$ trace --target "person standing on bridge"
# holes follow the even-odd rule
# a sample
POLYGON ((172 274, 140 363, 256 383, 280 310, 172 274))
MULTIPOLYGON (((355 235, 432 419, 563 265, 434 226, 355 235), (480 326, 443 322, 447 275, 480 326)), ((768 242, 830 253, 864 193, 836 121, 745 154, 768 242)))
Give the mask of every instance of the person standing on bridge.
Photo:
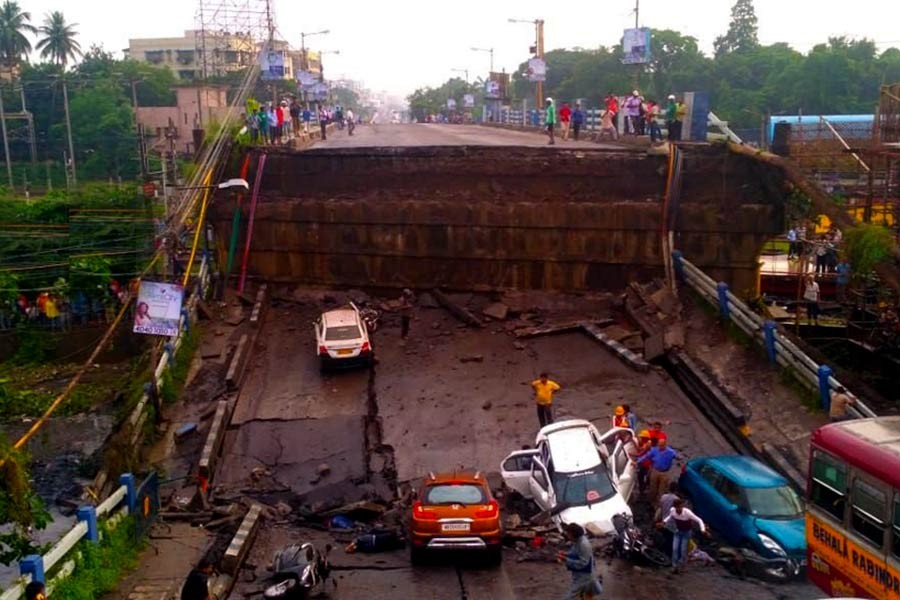
POLYGON ((567 102, 564 102, 562 107, 559 111, 559 119, 561 128, 562 138, 564 141, 568 140, 572 115, 572 111, 567 102))
POLYGON ((555 142, 554 128, 557 121, 557 113, 555 103, 551 97, 546 97, 546 106, 545 123, 549 140, 548 145, 553 145, 555 142))
POLYGON ((541 428, 554 422, 552 412, 552 408, 553 396, 555 392, 560 391, 561 387, 558 383, 549 379, 547 373, 544 372, 540 374, 538 379, 533 381, 531 385, 534 390, 538 417, 541 428))
POLYGON ((573 140, 578 141, 580 131, 583 125, 585 116, 580 101, 576 101, 575 108, 572 114, 572 120, 573 140))
POLYGON ((311 121, 312 115, 310 108, 309 103, 307 103, 303 109, 301 117, 302 118, 303 126, 304 133, 309 133, 309 125, 311 121))
POLYGON ((409 332, 413 308, 415 300, 412 290, 406 288, 403 291, 399 300, 399 310, 401 318, 401 336, 402 344, 406 342, 409 332))
POLYGON ((323 141, 327 139, 326 134, 326 129, 329 119, 328 112, 325 107, 320 104, 318 108, 318 120, 320 128, 321 134, 321 138, 323 141))
POLYGON ((290 109, 289 113, 291 118, 291 122, 293 127, 293 132, 294 136, 298 136, 300 131, 300 126, 301 108, 299 103, 296 98, 293 98, 290 105, 290 109))
POLYGON ((636 136, 639 134, 639 124, 642 101, 638 90, 634 90, 631 96, 627 98, 624 104, 624 108, 626 119, 626 133, 636 136))
POLYGON ((818 327, 818 319, 820 312, 819 302, 820 300, 820 290, 819 285, 815 280, 813 274, 807 275, 803 297, 807 305, 807 324, 814 324, 818 327))

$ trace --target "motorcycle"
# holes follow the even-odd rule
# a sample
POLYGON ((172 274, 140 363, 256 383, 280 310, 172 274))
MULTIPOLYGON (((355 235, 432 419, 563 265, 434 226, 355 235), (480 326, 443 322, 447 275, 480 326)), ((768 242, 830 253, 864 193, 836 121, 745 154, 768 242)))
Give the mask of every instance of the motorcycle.
MULTIPOLYGON (((290 545, 278 551, 275 555, 272 568, 274 572, 272 578, 275 582, 264 590, 263 597, 267 599, 288 600, 304 600, 316 594, 325 592, 326 584, 331 572, 331 566, 328 560, 328 555, 332 549, 331 544, 326 544, 324 554, 319 552, 312 543, 305 543, 298 545, 290 545)), ((336 580, 332 579, 334 586, 336 586, 336 580)))
POLYGON ((796 560, 788 557, 766 558, 750 548, 740 547, 719 547, 715 557, 726 569, 742 578, 747 577, 752 577, 779 583, 790 581, 800 574, 801 566, 796 560))
POLYGON ((612 521, 615 531, 614 537, 609 554, 610 560, 614 556, 637 562, 645 562, 655 566, 665 567, 670 565, 670 559, 667 554, 654 547, 645 534, 634 525, 632 516, 625 513, 613 515, 612 521))
POLYGON ((366 327, 366 330, 371 334, 377 331, 380 314, 376 309, 367 307, 359 310, 359 315, 366 327))

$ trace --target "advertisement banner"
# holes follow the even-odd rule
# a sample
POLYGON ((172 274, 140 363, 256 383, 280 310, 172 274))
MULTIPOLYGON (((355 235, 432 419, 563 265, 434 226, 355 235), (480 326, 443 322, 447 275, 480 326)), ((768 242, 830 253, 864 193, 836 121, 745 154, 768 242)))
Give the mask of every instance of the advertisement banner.
POLYGON ((183 288, 180 284, 146 281, 141 281, 136 306, 133 331, 137 333, 153 335, 174 336, 178 335, 184 292, 183 288))
POLYGON ((463 98, 464 102, 464 107, 467 108, 473 108, 475 104, 475 102, 474 95, 470 94, 465 94, 463 98))
POLYGON ((297 71, 296 74, 296 79, 301 86, 309 88, 319 83, 319 76, 309 71, 297 71))
POLYGON ((260 77, 264 80, 269 80, 282 79, 285 73, 284 58, 284 52, 274 50, 270 50, 261 54, 260 77))
POLYGON ((546 81, 547 66, 544 60, 539 58, 533 58, 528 61, 527 76, 528 80, 532 82, 542 82, 546 81))
POLYGON ((329 89, 328 84, 323 82, 319 82, 312 86, 311 91, 313 99, 319 101, 323 101, 327 99, 329 94, 329 89))
POLYGON ((651 58, 651 50, 650 46, 651 36, 651 32, 650 28, 625 29, 623 36, 623 64, 645 64, 650 62, 651 58))
POLYGON ((485 97, 489 99, 495 99, 500 98, 500 86, 499 81, 489 80, 485 82, 485 97))
POLYGON ((457 105, 457 104, 456 100, 451 98, 447 100, 447 108, 450 110, 455 110, 457 105))

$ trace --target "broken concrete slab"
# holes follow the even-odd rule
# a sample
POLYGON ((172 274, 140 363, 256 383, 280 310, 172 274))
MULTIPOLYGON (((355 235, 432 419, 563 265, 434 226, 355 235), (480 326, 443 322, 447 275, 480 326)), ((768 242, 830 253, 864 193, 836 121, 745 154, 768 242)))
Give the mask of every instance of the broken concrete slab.
POLYGON ((605 335, 600 328, 592 325, 585 325, 584 330, 611 351, 628 365, 637 370, 644 372, 649 371, 649 365, 643 357, 639 356, 618 342, 605 335))
POLYGON ((525 338, 574 331, 582 329, 585 325, 589 325, 600 328, 613 323, 613 319, 604 318, 602 319, 585 319, 561 321, 552 322, 532 327, 528 327, 515 330, 514 335, 518 338, 525 338))
POLYGON ((469 355, 465 356, 459 357, 459 361, 463 363, 478 362, 478 363, 483 362, 484 358, 483 355, 469 355))
POLYGON ((440 305, 431 293, 427 292, 424 292, 419 295, 417 299, 417 303, 420 307, 432 309, 440 308, 440 305))
POLYGON ((223 557, 220 568, 223 572, 232 576, 236 576, 252 544, 259 526, 262 508, 260 504, 254 503, 249 509, 243 519, 240 526, 231 541, 223 557))
POLYGON ((666 349, 685 347, 685 329, 683 323, 674 323, 666 327, 664 334, 664 344, 666 349))
POLYGON ((672 291, 667 287, 662 287, 649 295, 649 299, 660 311, 666 315, 672 315, 676 313, 678 309, 678 301, 672 291))
POLYGON ((666 351, 663 333, 657 332, 650 335, 644 339, 643 349, 643 353, 645 360, 652 361, 659 357, 664 355, 666 351))
POLYGON ((225 378, 226 384, 230 390, 238 390, 242 374, 244 370, 249 352, 249 337, 246 333, 241 335, 235 351, 233 355, 225 378))
POLYGON ((491 318, 498 320, 504 320, 507 318, 509 311, 509 307, 505 304, 501 302, 495 302, 489 304, 482 309, 483 314, 491 318))

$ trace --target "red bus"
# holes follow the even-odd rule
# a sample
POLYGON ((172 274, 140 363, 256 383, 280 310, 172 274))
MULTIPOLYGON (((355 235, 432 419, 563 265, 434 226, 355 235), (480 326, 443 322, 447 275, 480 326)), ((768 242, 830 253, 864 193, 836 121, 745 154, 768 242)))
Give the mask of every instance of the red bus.
POLYGON ((882 417, 848 421, 825 425, 812 434, 806 524, 808 563, 807 572, 810 580, 832 596, 851 596, 884 600, 900 600, 900 417, 882 417))

